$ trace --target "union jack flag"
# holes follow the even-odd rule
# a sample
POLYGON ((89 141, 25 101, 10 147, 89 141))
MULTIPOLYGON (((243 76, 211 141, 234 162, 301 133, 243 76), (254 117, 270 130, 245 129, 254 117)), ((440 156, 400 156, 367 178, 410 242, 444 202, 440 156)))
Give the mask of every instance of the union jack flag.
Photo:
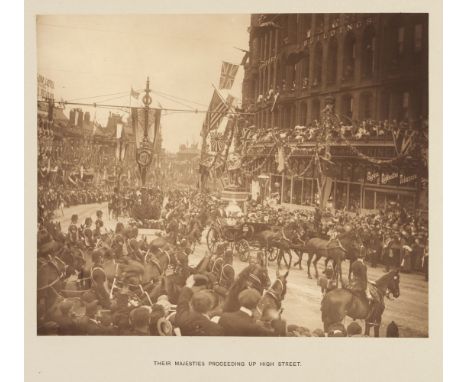
POLYGON ((211 151, 216 152, 222 152, 224 148, 225 144, 224 136, 222 133, 218 132, 214 132, 210 134, 211 138, 211 151))
POLYGON ((219 88, 222 89, 231 89, 236 75, 239 67, 239 65, 232 64, 227 62, 222 62, 221 75, 219 83, 219 88))

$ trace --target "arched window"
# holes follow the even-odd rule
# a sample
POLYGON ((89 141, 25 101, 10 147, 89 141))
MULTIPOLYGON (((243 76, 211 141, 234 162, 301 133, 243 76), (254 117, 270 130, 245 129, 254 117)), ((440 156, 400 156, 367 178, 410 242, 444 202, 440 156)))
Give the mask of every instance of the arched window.
POLYGON ((352 120, 353 116, 353 99, 351 95, 344 95, 342 99, 342 108, 341 112, 343 117, 344 117, 345 123, 346 123, 352 120))
POLYGON ((375 51, 376 43, 375 30, 373 26, 369 26, 364 29, 363 35, 363 42, 362 49, 363 47, 362 56, 362 78, 371 78, 375 71, 375 51))
POLYGON ((337 64, 338 44, 336 38, 331 38, 329 44, 328 50, 327 69, 327 83, 329 84, 333 84, 336 82, 337 70, 337 64))
POLYGON ((355 68, 355 57, 356 59, 355 53, 356 41, 354 33, 350 32, 345 36, 344 44, 343 69, 343 80, 351 80, 354 78, 355 68))
POLYGON ((360 119, 362 120, 367 119, 371 119, 373 116, 372 102, 373 100, 372 94, 368 92, 365 92, 361 94, 360 99, 360 119))
POLYGON ((321 43, 317 43, 314 50, 314 62, 313 81, 312 86, 318 86, 321 84, 322 80, 322 70, 323 52, 322 45, 321 43))

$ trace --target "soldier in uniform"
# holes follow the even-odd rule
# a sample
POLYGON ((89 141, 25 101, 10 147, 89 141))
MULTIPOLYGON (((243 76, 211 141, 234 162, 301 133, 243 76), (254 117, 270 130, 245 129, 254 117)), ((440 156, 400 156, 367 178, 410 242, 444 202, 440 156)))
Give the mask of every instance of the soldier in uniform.
POLYGON ((68 241, 72 244, 78 244, 79 240, 78 218, 78 214, 73 214, 71 218, 71 223, 68 228, 68 241))
POLYGON ((105 227, 102 219, 103 214, 101 210, 98 210, 96 214, 97 218, 95 222, 95 232, 94 234, 95 238, 99 238, 101 235, 101 228, 105 227))
POLYGON ((93 265, 91 268, 90 276, 91 278, 91 288, 95 293, 98 300, 103 307, 109 308, 111 304, 110 299, 110 293, 108 289, 107 281, 107 277, 105 272, 102 266, 104 259, 103 260, 104 255, 101 250, 95 250, 92 254, 93 265))

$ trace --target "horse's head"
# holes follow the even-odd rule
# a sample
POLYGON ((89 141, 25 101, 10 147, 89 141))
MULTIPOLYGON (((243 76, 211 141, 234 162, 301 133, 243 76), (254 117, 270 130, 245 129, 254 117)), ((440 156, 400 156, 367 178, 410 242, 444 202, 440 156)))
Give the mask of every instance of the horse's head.
POLYGON ((67 265, 67 274, 70 275, 76 270, 82 269, 85 264, 85 260, 83 254, 78 248, 74 247, 68 248, 70 247, 65 247, 59 252, 58 257, 67 265))
POLYGON ((396 298, 398 298, 400 294, 400 290, 399 286, 400 282, 400 277, 399 270, 393 270, 388 273, 388 281, 387 288, 389 295, 390 293, 396 298))
POLYGON ((283 300, 286 294, 287 290, 287 278, 289 273, 289 269, 284 275, 280 275, 280 273, 278 269, 276 272, 276 279, 273 283, 270 289, 276 296, 278 296, 279 301, 283 300))

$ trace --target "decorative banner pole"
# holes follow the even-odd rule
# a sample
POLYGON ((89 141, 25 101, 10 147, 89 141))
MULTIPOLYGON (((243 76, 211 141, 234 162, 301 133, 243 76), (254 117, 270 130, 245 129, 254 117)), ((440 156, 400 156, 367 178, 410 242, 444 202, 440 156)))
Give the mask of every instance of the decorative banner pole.
POLYGON ((137 160, 138 165, 139 165, 142 184, 143 187, 146 182, 146 175, 147 169, 151 163, 152 159, 153 151, 152 143, 148 140, 149 116, 150 106, 152 102, 152 99, 150 95, 149 80, 149 76, 147 79, 145 93, 142 100, 145 106, 144 111, 144 128, 142 141, 140 147, 138 151, 137 160))
POLYGON ((152 103, 152 99, 149 93, 150 93, 149 82, 149 77, 147 77, 146 87, 145 92, 146 93, 144 97, 143 98, 143 102, 145 106, 145 118, 144 123, 145 121, 144 128, 144 136, 143 140, 144 142, 148 141, 148 125, 149 111, 149 107, 152 103))

